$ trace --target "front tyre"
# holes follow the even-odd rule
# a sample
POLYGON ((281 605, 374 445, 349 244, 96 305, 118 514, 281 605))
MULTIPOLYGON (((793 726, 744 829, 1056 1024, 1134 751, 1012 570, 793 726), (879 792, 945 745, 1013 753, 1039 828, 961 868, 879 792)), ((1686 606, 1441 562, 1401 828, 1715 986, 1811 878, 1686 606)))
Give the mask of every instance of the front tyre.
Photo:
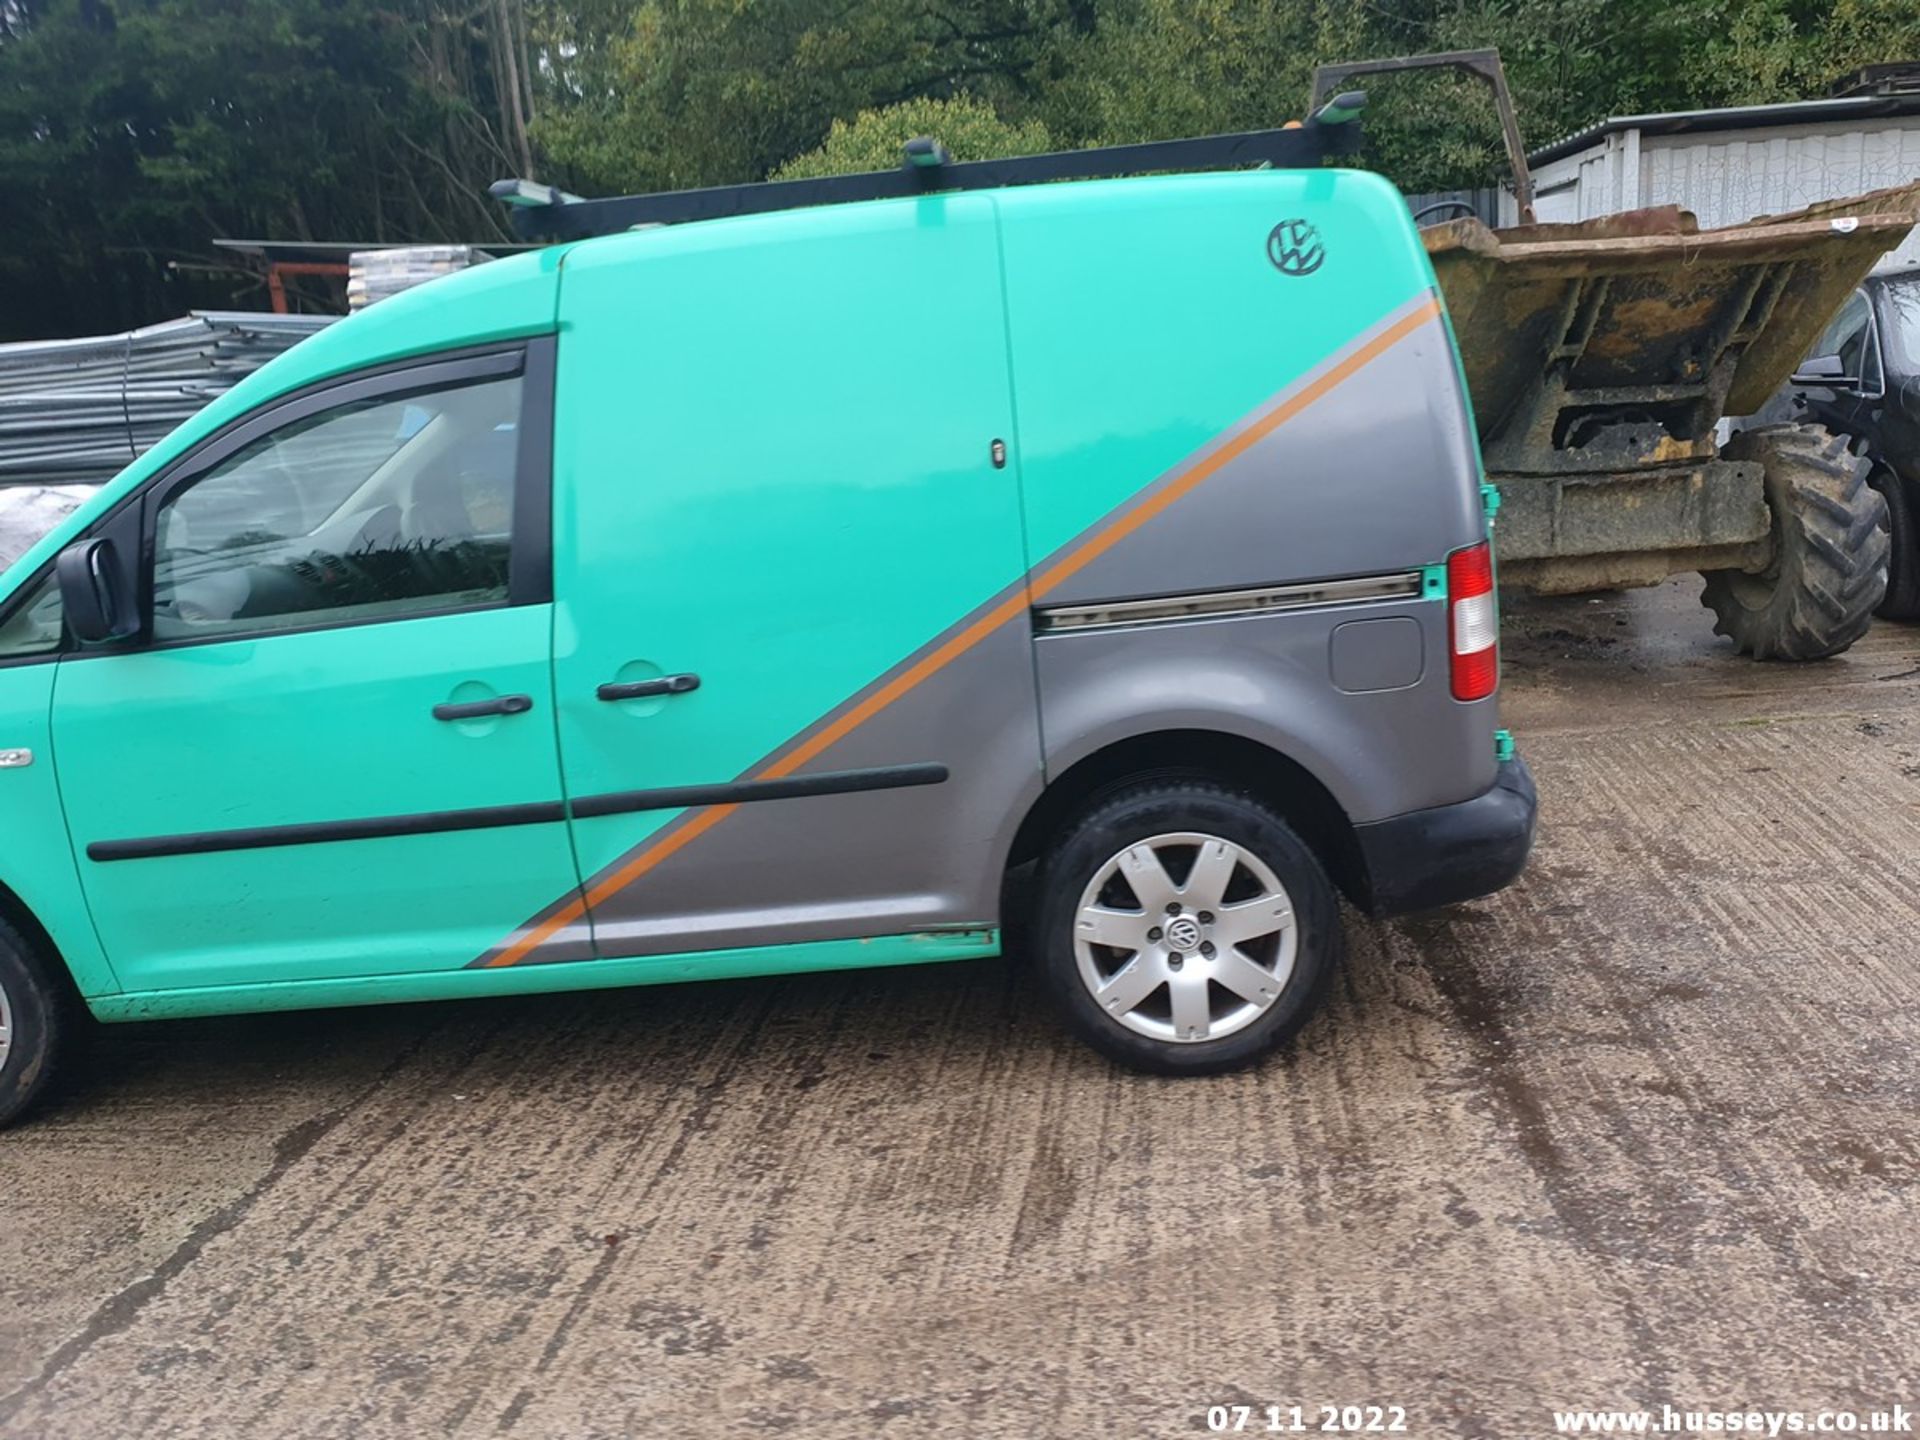
POLYGON ((1849 452, 1845 441, 1817 424, 1768 425, 1738 432, 1721 451, 1727 459, 1761 462, 1772 527, 1773 557, 1767 569, 1757 575, 1735 570, 1707 571, 1701 600, 1716 616, 1715 633, 1730 637, 1737 651, 1762 660, 1806 661, 1840 654, 1865 633, 1887 590, 1889 542, 1885 502, 1865 481, 1865 465, 1849 452))
POLYGON ((1041 980, 1069 1028, 1103 1054, 1132 1068, 1169 1074, 1215 1073, 1248 1065, 1290 1037, 1316 1009, 1342 948, 1335 892, 1314 855, 1278 816, 1248 796, 1204 782, 1159 781, 1130 787, 1099 802, 1068 826, 1042 866, 1037 943, 1041 980))
POLYGON ((65 993, 56 983, 45 958, 12 927, 0 921, 0 1128, 23 1116, 46 1092, 67 1039, 69 1027, 65 993))

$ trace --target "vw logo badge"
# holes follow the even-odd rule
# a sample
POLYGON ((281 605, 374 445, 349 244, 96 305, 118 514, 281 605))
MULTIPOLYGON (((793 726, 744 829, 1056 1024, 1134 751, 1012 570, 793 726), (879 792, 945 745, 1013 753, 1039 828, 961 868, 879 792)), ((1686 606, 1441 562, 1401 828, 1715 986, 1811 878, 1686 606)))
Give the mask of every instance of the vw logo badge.
POLYGON ((1304 219, 1295 218, 1281 221, 1270 232, 1267 243, 1268 256, 1274 266, 1284 274, 1292 276, 1304 276, 1316 272, 1324 262, 1325 250, 1316 228, 1304 219))

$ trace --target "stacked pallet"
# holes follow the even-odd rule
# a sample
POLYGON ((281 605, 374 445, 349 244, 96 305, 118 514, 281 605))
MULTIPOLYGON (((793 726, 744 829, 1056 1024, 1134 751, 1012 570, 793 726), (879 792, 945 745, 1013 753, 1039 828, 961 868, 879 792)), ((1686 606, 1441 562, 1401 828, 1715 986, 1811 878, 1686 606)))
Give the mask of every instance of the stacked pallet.
POLYGON ((417 245, 353 252, 350 256, 347 296, 350 309, 355 311, 397 293, 489 258, 486 254, 468 245, 417 245))

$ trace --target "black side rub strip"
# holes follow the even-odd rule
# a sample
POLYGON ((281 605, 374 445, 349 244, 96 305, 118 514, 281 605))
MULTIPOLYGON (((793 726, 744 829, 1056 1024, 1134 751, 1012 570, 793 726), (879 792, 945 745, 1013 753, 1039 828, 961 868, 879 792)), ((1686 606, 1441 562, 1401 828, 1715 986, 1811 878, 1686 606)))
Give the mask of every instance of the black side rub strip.
POLYGON ((282 825, 88 843, 86 853, 91 860, 101 862, 424 834, 556 822, 566 818, 562 802, 556 801, 347 820, 282 825))
POLYGON ((580 819, 653 810, 687 808, 941 784, 950 777, 944 764, 921 763, 717 784, 649 789, 582 797, 572 802, 572 814, 580 819))
MULTIPOLYGON (((89 843, 85 849, 89 860, 104 862, 437 833, 558 822, 568 818, 568 807, 558 801, 347 820, 237 829, 89 843)), ((890 789, 942 783, 950 776, 945 765, 925 763, 795 776, 772 780, 640 790, 579 798, 572 802, 571 813, 576 818, 890 789)))

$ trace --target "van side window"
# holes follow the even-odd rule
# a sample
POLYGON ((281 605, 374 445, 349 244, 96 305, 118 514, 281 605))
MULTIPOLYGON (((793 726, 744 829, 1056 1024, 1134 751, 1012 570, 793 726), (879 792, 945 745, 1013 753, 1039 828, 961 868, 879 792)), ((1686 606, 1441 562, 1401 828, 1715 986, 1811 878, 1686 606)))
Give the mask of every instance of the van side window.
POLYGON ((298 420, 263 437, 168 499, 155 521, 153 586, 155 639, 257 634, 321 624, 359 623, 504 602, 507 596, 522 381, 517 376, 349 405, 298 420))
POLYGON ((53 571, 50 567, 47 572, 12 609, 4 622, 0 622, 0 661, 52 653, 58 648, 63 632, 63 611, 61 597, 53 571))

